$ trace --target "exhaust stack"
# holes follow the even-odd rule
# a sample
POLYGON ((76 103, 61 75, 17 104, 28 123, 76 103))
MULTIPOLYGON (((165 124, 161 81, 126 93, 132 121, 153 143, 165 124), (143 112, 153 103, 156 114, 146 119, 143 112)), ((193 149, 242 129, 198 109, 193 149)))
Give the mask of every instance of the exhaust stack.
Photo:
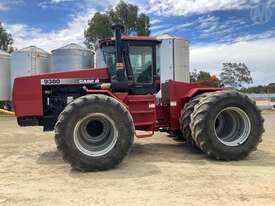
POLYGON ((116 71, 117 81, 121 82, 126 81, 125 74, 125 66, 123 62, 123 54, 122 37, 122 33, 124 30, 124 26, 119 24, 116 24, 112 26, 112 30, 114 31, 115 38, 116 56, 116 71))

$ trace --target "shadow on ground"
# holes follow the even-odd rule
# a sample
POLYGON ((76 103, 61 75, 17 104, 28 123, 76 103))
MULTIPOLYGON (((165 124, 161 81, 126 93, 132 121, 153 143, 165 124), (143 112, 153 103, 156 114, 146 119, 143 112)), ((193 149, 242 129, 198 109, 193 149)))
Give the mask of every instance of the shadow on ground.
MULTIPOLYGON (((79 176, 79 172, 74 170, 70 170, 70 175, 75 178, 84 177, 90 178, 94 173, 97 178, 132 178, 156 175, 162 172, 161 171, 157 163, 167 163, 183 165, 183 169, 185 164, 190 164, 200 166, 207 165, 208 168, 212 166, 226 166, 230 167, 235 166, 248 166, 246 167, 261 166, 266 167, 275 166, 275 156, 267 151, 259 150, 253 153, 247 158, 241 161, 226 162, 213 160, 208 158, 202 153, 190 148, 184 143, 177 143, 151 143, 145 144, 135 143, 129 157, 116 168, 109 171, 90 173, 84 173, 79 176), (111 176, 107 174, 112 174, 111 176)), ((54 166, 55 165, 62 165, 65 167, 70 167, 63 160, 60 153, 56 151, 50 151, 41 153, 37 161, 38 164, 54 166)))

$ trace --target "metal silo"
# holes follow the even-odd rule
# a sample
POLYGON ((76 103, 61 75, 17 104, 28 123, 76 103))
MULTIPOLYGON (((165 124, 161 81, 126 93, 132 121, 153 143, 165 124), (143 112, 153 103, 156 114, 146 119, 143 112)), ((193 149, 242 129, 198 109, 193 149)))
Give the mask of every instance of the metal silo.
POLYGON ((9 54, 5 52, 0 50, 0 102, 7 101, 9 101, 11 98, 11 90, 10 85, 11 87, 10 72, 10 56, 9 54))
POLYGON ((68 71, 72 70, 83 69, 92 68, 94 65, 94 53, 90 50, 77 44, 72 43, 70 44, 65 46, 58 49, 53 50, 52 52, 51 67, 51 71, 68 71))
POLYGON ((167 34, 162 35, 157 37, 160 41, 161 39, 161 43, 158 47, 157 56, 160 72, 161 79, 161 83, 164 83, 169 80, 173 80, 178 81, 185 82, 189 83, 190 81, 189 70, 190 72, 190 65, 189 42, 179 37, 174 36, 167 34))
POLYGON ((50 72, 49 71, 50 59, 50 54, 43 50, 39 48, 34 46, 31 46, 12 53, 11 56, 11 78, 12 84, 13 86, 14 79, 21 76, 31 75, 50 72))

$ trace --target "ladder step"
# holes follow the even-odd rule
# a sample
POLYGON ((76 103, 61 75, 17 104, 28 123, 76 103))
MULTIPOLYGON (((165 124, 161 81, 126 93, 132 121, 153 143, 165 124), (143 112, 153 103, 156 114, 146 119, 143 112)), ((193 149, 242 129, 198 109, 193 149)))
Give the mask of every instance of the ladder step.
POLYGON ((143 138, 150 137, 154 135, 154 130, 152 131, 136 131, 135 135, 136 135, 137 138, 143 138))
POLYGON ((149 99, 151 100, 145 99, 129 99, 126 101, 131 102, 143 102, 154 103, 154 100, 149 99))
POLYGON ((142 110, 138 111, 131 111, 131 114, 143 114, 154 113, 154 110, 142 110))
POLYGON ((139 122, 135 123, 135 126, 151 126, 155 124, 155 122, 151 121, 153 122, 139 122))

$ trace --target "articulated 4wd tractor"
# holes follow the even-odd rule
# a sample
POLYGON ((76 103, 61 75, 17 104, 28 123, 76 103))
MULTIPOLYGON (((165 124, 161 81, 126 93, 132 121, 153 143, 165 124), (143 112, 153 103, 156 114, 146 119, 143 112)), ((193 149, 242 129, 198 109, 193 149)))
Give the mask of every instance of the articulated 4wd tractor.
POLYGON ((14 83, 13 92, 13 103, 19 126, 43 126, 45 131, 55 131, 55 139, 58 149, 62 154, 65 161, 70 163, 72 167, 82 171, 105 170, 113 168, 121 162, 130 151, 133 144, 134 136, 140 138, 152 136, 157 131, 172 133, 183 139, 191 146, 200 150, 210 157, 220 160, 230 161, 243 159, 251 152, 255 150, 261 139, 263 132, 263 119, 256 105, 246 96, 235 91, 209 86, 198 83, 193 84, 171 80, 160 84, 160 78, 157 73, 156 47, 162 43, 154 37, 122 37, 123 26, 119 25, 113 25, 115 38, 107 39, 99 41, 98 47, 102 52, 108 68, 99 68, 66 72, 53 73, 17 78, 14 83), (140 60, 138 66, 133 62, 136 58, 140 60), (161 98, 156 97, 160 90, 161 98))

